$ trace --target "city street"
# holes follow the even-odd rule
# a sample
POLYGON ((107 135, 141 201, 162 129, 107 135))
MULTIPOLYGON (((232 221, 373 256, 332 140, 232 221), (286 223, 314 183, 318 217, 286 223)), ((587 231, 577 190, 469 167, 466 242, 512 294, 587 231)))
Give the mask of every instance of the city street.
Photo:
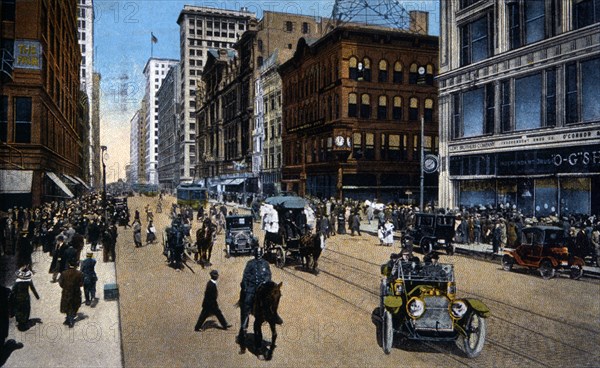
MULTIPOLYGON (((223 232, 217 238, 212 258, 213 268, 219 270, 219 304, 225 316, 234 327, 227 331, 221 330, 215 318, 210 317, 203 332, 193 332, 194 325, 200 312, 203 294, 210 270, 188 262, 189 267, 179 273, 168 267, 162 252, 162 230, 167 223, 169 204, 165 204, 163 214, 155 214, 159 243, 134 249, 131 229, 121 230, 118 241, 117 278, 120 290, 120 310, 124 366, 129 367, 166 366, 376 366, 381 367, 400 363, 412 367, 439 366, 451 367, 456 366, 490 367, 495 366, 564 367, 598 366, 600 355, 597 348, 600 344, 600 282, 593 279, 571 280, 565 275, 546 281, 536 273, 502 271, 499 263, 458 256, 442 256, 440 261, 455 263, 458 296, 482 299, 491 310, 485 347, 480 357, 472 360, 465 357, 454 344, 399 341, 390 355, 385 355, 378 345, 375 326, 370 317, 378 304, 379 266, 388 259, 391 249, 378 246, 378 238, 364 233, 361 237, 338 235, 328 240, 327 247, 320 260, 320 275, 314 275, 303 271, 291 262, 283 270, 271 265, 274 281, 283 282, 282 297, 279 310, 285 324, 278 327, 277 345, 272 362, 262 362, 250 352, 240 356, 235 339, 239 325, 239 310, 234 305, 237 301, 242 272, 249 257, 225 258, 223 232)), ((143 209, 148 202, 154 208, 157 200, 144 197, 129 198, 129 207, 132 213, 137 209, 142 213, 142 226, 146 225, 143 209)), ((269 326, 263 325, 264 338, 270 340, 269 326)), ((255 230, 262 242, 263 235, 256 223, 255 230)))

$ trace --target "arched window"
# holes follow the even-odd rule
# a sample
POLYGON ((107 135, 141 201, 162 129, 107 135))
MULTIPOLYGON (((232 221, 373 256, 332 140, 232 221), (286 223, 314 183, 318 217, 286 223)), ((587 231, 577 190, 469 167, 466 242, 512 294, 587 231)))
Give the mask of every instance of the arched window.
POLYGON ((426 74, 425 78, 426 84, 432 86, 434 81, 434 65, 430 64, 427 64, 426 69, 426 74))
POLYGON ((350 93, 348 96, 348 117, 357 117, 357 94, 355 93, 350 93))
POLYGON ((383 95, 379 96, 378 103, 377 119, 379 120, 383 120, 387 119, 387 96, 383 95))
POLYGON ((417 84, 418 76, 418 66, 416 63, 412 63, 410 66, 409 75, 409 84, 417 84))
POLYGON ((360 118, 365 118, 367 119, 371 117, 371 113, 370 96, 369 94, 362 94, 361 97, 360 118))
POLYGON ((393 83, 399 84, 403 83, 403 67, 401 62, 400 61, 396 61, 394 65, 393 78, 393 83))
POLYGON ((349 66, 349 78, 353 80, 357 80, 358 78, 358 62, 357 58, 353 57, 350 57, 348 64, 349 66))
POLYGON ((360 159, 363 157, 364 153, 362 145, 362 134, 360 133, 353 133, 352 140, 353 138, 352 144, 353 142, 352 148, 352 152, 354 159, 360 159))
POLYGON ((419 105, 419 101, 417 97, 412 97, 411 99, 410 97, 409 108, 409 120, 417 120, 418 118, 419 105))
POLYGON ((393 119, 399 121, 402 119, 402 98, 399 96, 395 96, 393 100, 393 109, 392 111, 393 119))
POLYGON ((371 62, 369 58, 365 57, 363 60, 363 79, 366 81, 371 81, 371 75, 372 77, 371 68, 371 62))
POLYGON ((427 98, 429 99, 425 99, 424 108, 424 120, 427 124, 433 122, 433 99, 427 98))
POLYGON ((386 83, 388 80, 388 64, 386 60, 383 59, 379 61, 378 81, 381 83, 386 83))

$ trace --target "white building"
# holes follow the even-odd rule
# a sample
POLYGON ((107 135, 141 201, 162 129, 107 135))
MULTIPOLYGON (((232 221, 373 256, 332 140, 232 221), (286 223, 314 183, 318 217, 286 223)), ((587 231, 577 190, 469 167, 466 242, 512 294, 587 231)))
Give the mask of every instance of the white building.
POLYGON ((143 71, 146 80, 146 84, 144 100, 146 103, 147 111, 145 123, 145 152, 144 156, 146 177, 145 178, 146 183, 151 184, 158 184, 158 108, 157 93, 171 66, 179 63, 179 60, 159 58, 150 58, 146 64, 143 71))
POLYGON ((139 120, 140 110, 138 110, 131 119, 130 122, 130 174, 128 180, 129 184, 138 183, 139 177, 138 175, 140 162, 139 161, 139 138, 139 120))
MULTIPOLYGON (((80 89, 85 92, 88 98, 88 106, 90 113, 89 115, 91 120, 91 110, 94 105, 93 96, 93 76, 94 54, 94 15, 93 0, 78 0, 78 41, 82 56, 80 70, 80 89)), ((94 130, 90 120, 88 136, 89 140, 84 144, 89 144, 88 151, 89 149, 89 165, 87 165, 89 169, 89 184, 94 187, 99 187, 102 183, 96 183, 93 179, 96 174, 95 171, 99 170, 98 157, 94 153, 99 151, 99 147, 95 147, 94 142, 99 142, 94 135, 94 130)))
POLYGON ((173 189, 179 184, 179 133, 179 115, 178 113, 180 93, 179 65, 175 64, 169 70, 157 94, 158 102, 158 176, 160 189, 173 189))
POLYGON ((196 83, 200 76, 207 59, 209 49, 227 48, 231 49, 236 42, 248 27, 248 21, 256 16, 243 7, 240 12, 228 10, 186 5, 181 12, 177 21, 180 27, 180 53, 181 99, 179 139, 180 143, 179 151, 180 155, 180 181, 192 181, 194 177, 193 169, 196 163, 196 154, 195 141, 196 83))

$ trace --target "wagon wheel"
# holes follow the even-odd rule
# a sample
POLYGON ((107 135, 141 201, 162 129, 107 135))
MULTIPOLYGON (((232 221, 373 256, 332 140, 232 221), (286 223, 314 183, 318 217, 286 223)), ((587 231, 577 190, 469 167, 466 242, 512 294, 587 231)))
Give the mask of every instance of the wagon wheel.
POLYGON ((542 278, 546 280, 550 279, 550 278, 554 277, 555 273, 555 270, 550 261, 546 260, 545 260, 543 261, 542 261, 539 267, 539 271, 542 278))
POLYGON ((570 269, 570 278, 573 279, 578 280, 582 277, 583 273, 583 269, 582 266, 578 265, 572 265, 570 269))
POLYGON ((383 319, 381 325, 382 331, 381 336, 382 334, 382 347, 385 354, 390 354, 393 344, 393 339, 394 335, 392 317, 391 313, 387 310, 384 311, 383 319))
POLYGON ((508 255, 504 255, 502 259, 502 266, 503 270, 507 271, 511 271, 513 267, 514 263, 514 259, 510 256, 508 255))
POLYGON ((420 246, 422 254, 426 255, 432 252, 433 250, 433 248, 430 240, 426 239, 422 239, 420 242, 420 246))
POLYGON ((485 343, 486 331, 486 323, 485 319, 473 311, 468 318, 464 330, 465 330, 466 336, 459 337, 456 342, 460 349, 470 358, 476 358, 481 352, 485 343))
POLYGON ((286 252, 283 248, 283 247, 279 245, 275 247, 275 264, 278 268, 282 268, 285 266, 286 256, 286 252))

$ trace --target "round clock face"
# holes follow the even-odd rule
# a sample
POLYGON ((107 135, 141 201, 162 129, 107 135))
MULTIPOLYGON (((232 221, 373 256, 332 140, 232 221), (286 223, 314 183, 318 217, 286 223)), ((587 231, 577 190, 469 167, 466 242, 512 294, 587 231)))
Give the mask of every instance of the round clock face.
POLYGON ((425 73, 425 68, 421 66, 421 67, 418 68, 418 71, 419 75, 424 75, 425 73))
POLYGON ((434 160, 428 159, 427 159, 424 164, 426 169, 431 170, 433 170, 434 169, 436 164, 434 160))
POLYGON ((428 155, 424 158, 423 167, 423 171, 426 173, 432 173, 438 170, 438 166, 439 164, 437 156, 433 155, 428 155))
POLYGON ((335 140, 335 144, 338 146, 343 146, 345 141, 344 137, 342 136, 336 136, 335 140))
POLYGON ((351 139, 349 136, 346 140, 346 143, 347 147, 351 148, 350 147, 352 146, 351 139))

